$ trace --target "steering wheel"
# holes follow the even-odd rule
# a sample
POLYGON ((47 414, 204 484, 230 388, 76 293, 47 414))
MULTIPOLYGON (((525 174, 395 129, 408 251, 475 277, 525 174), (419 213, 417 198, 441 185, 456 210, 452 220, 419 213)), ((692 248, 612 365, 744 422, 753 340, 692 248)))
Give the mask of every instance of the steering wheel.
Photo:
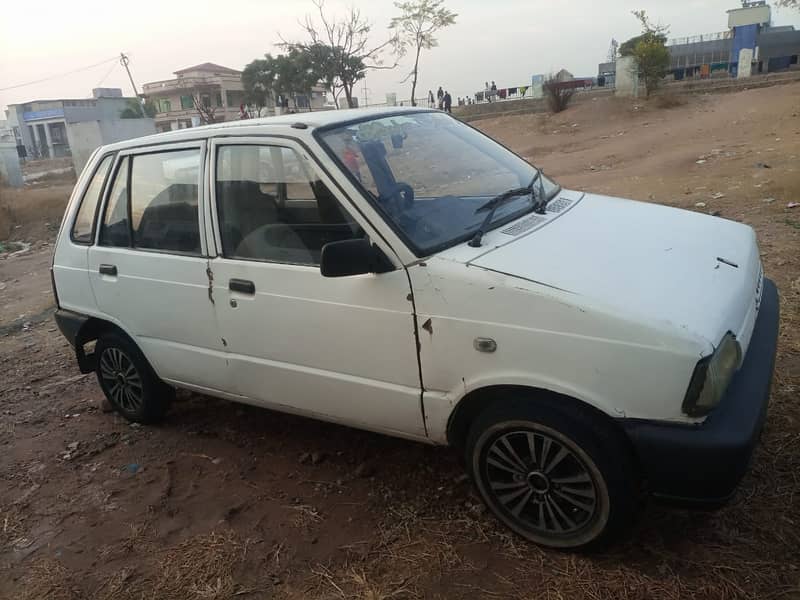
POLYGON ((408 183, 398 182, 394 186, 386 195, 387 200, 390 200, 392 209, 397 212, 398 215, 403 214, 406 210, 410 209, 414 201, 414 193, 413 189, 408 183))

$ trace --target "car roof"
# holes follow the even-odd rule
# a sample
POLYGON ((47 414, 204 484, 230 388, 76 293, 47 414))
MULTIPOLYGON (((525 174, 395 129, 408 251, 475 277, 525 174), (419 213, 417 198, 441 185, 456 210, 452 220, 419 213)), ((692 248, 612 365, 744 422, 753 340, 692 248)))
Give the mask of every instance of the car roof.
POLYGON ((241 128, 253 129, 263 127, 265 133, 287 133, 300 138, 316 129, 343 124, 364 119, 376 118, 414 113, 430 112, 431 109, 408 107, 371 107, 365 108, 334 110, 324 110, 268 117, 230 121, 197 127, 182 129, 135 138, 111 144, 103 147, 104 151, 113 151, 136 147, 201 139, 224 134, 228 135, 241 128), (306 127, 298 127, 299 123, 306 127))

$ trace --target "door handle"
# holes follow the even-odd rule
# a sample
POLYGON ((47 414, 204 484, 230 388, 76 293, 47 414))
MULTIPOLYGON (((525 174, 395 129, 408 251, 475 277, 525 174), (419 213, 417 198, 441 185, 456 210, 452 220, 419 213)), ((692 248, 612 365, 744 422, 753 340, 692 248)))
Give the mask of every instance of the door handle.
POLYGON ((238 279, 229 279, 229 290, 245 294, 251 295, 255 295, 255 286, 254 282, 248 280, 238 279))
POLYGON ((103 275, 113 276, 117 276, 118 273, 116 265, 104 264, 99 264, 99 273, 103 275))

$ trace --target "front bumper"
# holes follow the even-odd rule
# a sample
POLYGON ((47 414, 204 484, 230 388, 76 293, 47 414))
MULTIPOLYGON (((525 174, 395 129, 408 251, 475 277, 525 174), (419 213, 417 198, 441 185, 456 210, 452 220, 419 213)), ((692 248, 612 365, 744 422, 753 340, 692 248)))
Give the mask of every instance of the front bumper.
POLYGON ((765 279, 759 313, 745 358, 718 407, 700 424, 691 426, 644 420, 626 419, 620 420, 635 449, 650 493, 658 498, 682 504, 716 506, 728 500, 747 470, 753 450, 759 438, 766 417, 777 344, 779 320, 779 300, 777 288, 771 280, 765 279))

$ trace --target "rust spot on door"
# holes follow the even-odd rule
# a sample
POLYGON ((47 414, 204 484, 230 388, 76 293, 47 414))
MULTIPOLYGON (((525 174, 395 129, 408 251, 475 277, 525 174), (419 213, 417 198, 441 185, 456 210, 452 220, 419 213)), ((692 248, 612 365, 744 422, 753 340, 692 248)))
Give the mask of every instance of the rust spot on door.
POLYGON ((422 326, 422 328, 426 330, 429 334, 433 335, 433 329, 432 322, 431 318, 428 318, 422 326))

